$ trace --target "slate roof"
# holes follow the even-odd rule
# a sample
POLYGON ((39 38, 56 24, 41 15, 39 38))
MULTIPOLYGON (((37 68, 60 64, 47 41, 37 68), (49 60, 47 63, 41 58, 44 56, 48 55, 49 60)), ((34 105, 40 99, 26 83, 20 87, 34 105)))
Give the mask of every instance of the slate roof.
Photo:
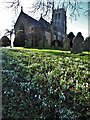
POLYGON ((43 20, 42 15, 39 21, 41 23, 42 23, 46 30, 50 31, 51 25, 51 24, 44 19, 43 20))
POLYGON ((41 23, 30 16, 24 13, 23 13, 25 17, 28 21, 29 22, 35 27, 37 27, 44 28, 44 27, 41 23))
POLYGON ((21 12, 14 26, 15 27, 17 23, 19 18, 21 15, 22 13, 24 15, 28 22, 32 24, 34 27, 43 28, 44 30, 44 28, 43 24, 33 18, 22 11, 21 12))

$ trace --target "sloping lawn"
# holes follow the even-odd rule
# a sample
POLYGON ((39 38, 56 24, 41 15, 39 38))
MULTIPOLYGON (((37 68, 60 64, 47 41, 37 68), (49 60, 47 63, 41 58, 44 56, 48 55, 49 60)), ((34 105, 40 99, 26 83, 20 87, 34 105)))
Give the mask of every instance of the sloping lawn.
POLYGON ((72 54, 68 51, 52 50, 44 49, 29 49, 17 48, 9 49, 3 48, 2 51, 2 69, 3 67, 2 74, 2 93, 3 97, 2 101, 3 107, 3 118, 22 118, 30 120, 47 120, 45 119, 54 120, 90 120, 90 59, 90 53, 86 52, 82 54, 72 54))

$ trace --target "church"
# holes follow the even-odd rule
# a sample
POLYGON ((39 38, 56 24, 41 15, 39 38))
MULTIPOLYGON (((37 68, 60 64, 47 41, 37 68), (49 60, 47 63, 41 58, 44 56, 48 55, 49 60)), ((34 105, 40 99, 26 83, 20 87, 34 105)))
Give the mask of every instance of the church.
POLYGON ((21 47, 50 47, 57 45, 59 42, 63 41, 63 38, 66 34, 66 29, 67 31, 66 24, 66 13, 65 9, 61 8, 59 9, 55 9, 53 12, 52 22, 50 23, 45 20, 42 16, 42 14, 39 20, 37 20, 28 15, 29 14, 24 13, 23 9, 21 6, 21 11, 18 17, 14 26, 15 34, 14 46, 21 47), (19 38, 18 36, 19 34, 19 38), (21 39, 21 41, 19 40, 21 39), (20 37, 21 35, 21 38, 20 37))

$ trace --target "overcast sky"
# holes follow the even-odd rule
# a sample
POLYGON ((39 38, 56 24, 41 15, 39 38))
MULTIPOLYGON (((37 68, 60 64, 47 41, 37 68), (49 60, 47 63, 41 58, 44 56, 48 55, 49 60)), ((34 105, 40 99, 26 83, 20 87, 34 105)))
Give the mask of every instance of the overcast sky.
MULTIPOLYGON (((11 9, 8 9, 6 8, 4 3, 1 3, 6 0, 0 0, 0 17, 1 15, 0 22, 0 38, 4 35, 5 31, 5 29, 9 29, 13 28, 13 24, 14 25, 12 21, 16 21, 16 19, 18 16, 20 12, 20 7, 17 14, 15 16, 15 12, 11 11, 11 9)), ((76 22, 74 19, 71 23, 71 20, 70 20, 67 12, 67 33, 72 32, 70 31, 74 32, 74 33, 76 36, 77 32, 82 32, 82 34, 84 37, 84 38, 88 36, 88 17, 83 15, 83 11, 81 11, 81 15, 76 22)), ((38 12, 38 15, 34 15, 30 14, 30 7, 32 3, 32 0, 22 0, 23 2, 21 4, 23 7, 24 12, 25 12, 30 15, 36 19, 39 19, 40 15, 38 12)), ((83 8, 88 9, 88 4, 84 3, 83 6, 83 8)), ((34 1, 36 0, 33 0, 34 1)))

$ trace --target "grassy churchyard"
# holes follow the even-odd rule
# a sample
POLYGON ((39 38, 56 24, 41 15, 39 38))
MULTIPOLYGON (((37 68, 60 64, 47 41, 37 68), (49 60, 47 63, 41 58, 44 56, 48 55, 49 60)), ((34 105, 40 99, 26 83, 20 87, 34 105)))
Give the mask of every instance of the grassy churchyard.
POLYGON ((3 96, 2 100, 3 110, 2 112, 3 118, 26 118, 29 120, 47 120, 45 119, 54 120, 90 120, 90 52, 84 52, 80 54, 71 54, 70 51, 53 50, 45 49, 36 49, 14 48, 2 48, 2 96, 3 96))

